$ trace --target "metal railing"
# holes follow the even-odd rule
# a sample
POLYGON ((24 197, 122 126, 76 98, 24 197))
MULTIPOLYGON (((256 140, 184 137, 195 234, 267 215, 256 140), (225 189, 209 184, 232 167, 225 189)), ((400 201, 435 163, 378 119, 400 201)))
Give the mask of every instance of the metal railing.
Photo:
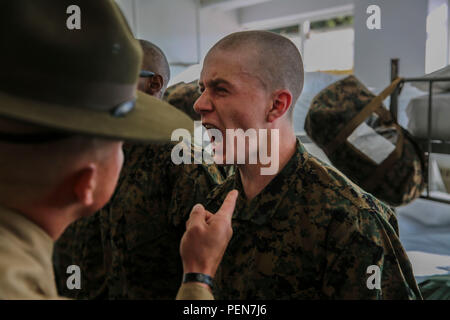
MULTIPOLYGON (((435 153, 450 154, 450 141, 433 140, 431 134, 432 130, 433 110, 432 106, 433 102, 432 100, 433 94, 433 84, 436 82, 450 82, 450 77, 431 77, 427 78, 406 78, 402 79, 399 85, 393 93, 392 92, 390 103, 390 111, 396 122, 397 121, 398 111, 398 97, 404 84, 410 82, 429 82, 428 98, 427 131, 427 139, 416 139, 420 145, 426 152, 426 161, 427 165, 426 180, 426 195, 422 195, 421 198, 435 201, 450 204, 450 200, 443 199, 434 197, 430 195, 430 182, 432 178, 430 160, 431 153, 435 153)), ((391 59, 391 81, 398 77, 399 71, 399 59, 391 59)))

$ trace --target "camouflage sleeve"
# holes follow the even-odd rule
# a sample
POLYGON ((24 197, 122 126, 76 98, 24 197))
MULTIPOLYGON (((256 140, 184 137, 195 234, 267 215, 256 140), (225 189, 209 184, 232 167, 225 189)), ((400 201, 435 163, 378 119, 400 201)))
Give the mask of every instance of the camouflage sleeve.
POLYGON ((75 228, 71 224, 65 231, 60 238, 56 241, 54 245, 53 256, 53 265, 57 290, 59 295, 69 296, 66 292, 66 269, 69 265, 73 264, 72 259, 73 246, 75 245, 74 238, 75 228))
POLYGON ((200 120, 200 115, 195 112, 193 108, 195 102, 200 95, 199 87, 197 81, 194 81, 187 84, 183 82, 174 85, 166 89, 163 100, 174 106, 188 115, 191 119, 196 120, 200 120))
POLYGON ((59 294, 63 296, 78 299, 89 299, 98 298, 105 294, 104 287, 105 282, 104 257, 100 228, 99 212, 91 216, 83 218, 71 224, 59 239, 55 242, 53 259, 56 283, 59 294), (68 266, 75 265, 79 266, 82 277, 81 289, 71 290, 67 288, 66 281, 69 275, 66 272, 68 266))
MULTIPOLYGON (((327 299, 421 299, 421 295, 414 278, 411 265, 393 227, 375 211, 364 211, 360 213, 359 224, 352 228, 343 223, 333 222, 334 226, 328 237, 328 249, 327 266, 324 274, 322 291, 327 299)), ((337 214, 337 220, 341 219, 337 214)))
MULTIPOLYGON (((207 195, 217 186, 221 184, 225 181, 228 174, 232 171, 227 167, 225 170, 214 164, 193 164, 195 163, 181 165, 182 170, 176 178, 176 183, 172 195, 171 203, 168 215, 173 225, 178 226, 182 225, 188 218, 191 208, 198 203, 205 205, 207 195)), ((194 163, 195 156, 194 149, 197 147, 191 147, 191 158, 194 163)))
POLYGON ((214 187, 218 183, 215 176, 210 172, 207 166, 201 165, 184 165, 184 169, 181 175, 179 176, 173 191, 170 208, 169 209, 169 214, 172 224, 179 226, 183 225, 188 218, 192 208, 196 203, 200 203, 204 204, 207 195, 214 187))
POLYGON ((181 279, 182 270, 179 255, 179 234, 169 223, 167 216, 168 207, 175 182, 181 173, 180 167, 173 164, 171 160, 172 144, 166 145, 153 145, 135 146, 125 149, 128 161, 122 180, 119 184, 116 194, 109 205, 110 211, 107 215, 106 231, 109 235, 111 248, 111 263, 107 268, 109 297, 116 299, 174 299, 181 279))

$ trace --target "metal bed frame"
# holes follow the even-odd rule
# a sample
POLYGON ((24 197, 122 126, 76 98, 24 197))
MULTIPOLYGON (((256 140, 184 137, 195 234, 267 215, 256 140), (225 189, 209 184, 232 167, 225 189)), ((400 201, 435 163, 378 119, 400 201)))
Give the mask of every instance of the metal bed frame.
MULTIPOLYGON (((431 180, 431 166, 429 165, 430 153, 450 154, 450 141, 432 140, 431 137, 431 131, 433 112, 432 106, 433 88, 433 83, 443 81, 450 81, 450 78, 444 77, 437 77, 433 78, 406 78, 402 79, 399 85, 391 95, 390 106, 390 111, 395 120, 397 121, 398 109, 398 97, 401 92, 404 83, 411 82, 429 82, 428 103, 427 139, 415 138, 418 143, 425 152, 427 167, 426 178, 426 193, 421 195, 421 198, 444 203, 450 204, 450 200, 443 199, 434 197, 430 195, 429 181, 431 180)), ((391 59, 391 81, 398 77, 399 73, 399 59, 391 59)))

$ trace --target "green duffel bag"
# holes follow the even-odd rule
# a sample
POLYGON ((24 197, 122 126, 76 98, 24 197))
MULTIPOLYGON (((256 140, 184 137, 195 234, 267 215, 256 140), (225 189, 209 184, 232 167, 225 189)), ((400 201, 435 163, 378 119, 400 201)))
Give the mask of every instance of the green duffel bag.
POLYGON ((418 284, 420 290, 422 294, 424 300, 450 300, 450 275, 439 275, 433 276, 422 282, 418 284))
POLYGON ((333 165, 358 185, 381 200, 392 206, 399 206, 404 205, 419 197, 425 186, 426 165, 424 153, 411 135, 394 120, 391 114, 383 105, 382 101, 393 92, 400 82, 400 77, 393 81, 380 95, 376 96, 372 93, 354 76, 350 76, 332 84, 320 92, 312 101, 305 123, 305 130, 312 140, 326 153, 333 165))

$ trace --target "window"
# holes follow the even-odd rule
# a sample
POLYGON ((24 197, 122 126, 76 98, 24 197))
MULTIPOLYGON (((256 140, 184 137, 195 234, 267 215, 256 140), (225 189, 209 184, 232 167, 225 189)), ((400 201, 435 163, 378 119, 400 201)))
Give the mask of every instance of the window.
POLYGON ((294 24, 296 25, 292 25, 280 28, 273 29, 269 30, 269 31, 280 34, 290 39, 297 47, 300 51, 301 52, 302 51, 302 47, 301 30, 299 24, 294 24))
POLYGON ((340 71, 346 73, 352 72, 354 62, 354 39, 353 16, 342 16, 324 20, 307 21, 297 24, 269 30, 282 35, 288 38, 296 44, 302 54, 305 71, 309 72, 320 71, 340 71))
POLYGON ((354 63, 354 41, 353 16, 345 16, 331 19, 310 22, 308 27, 308 22, 304 23, 305 38, 303 51, 305 71, 352 71, 354 63))
POLYGON ((426 53, 425 72, 430 73, 444 67, 448 64, 448 30, 447 26, 448 22, 448 0, 429 0, 428 13, 426 25, 427 32, 426 49, 426 53))

